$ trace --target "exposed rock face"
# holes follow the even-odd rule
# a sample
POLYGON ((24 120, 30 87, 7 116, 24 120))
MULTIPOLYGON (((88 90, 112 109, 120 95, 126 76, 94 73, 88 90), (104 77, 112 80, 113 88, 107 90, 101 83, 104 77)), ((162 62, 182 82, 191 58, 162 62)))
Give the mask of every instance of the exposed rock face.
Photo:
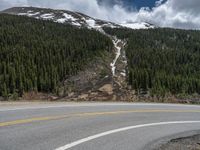
POLYGON ((87 99, 89 95, 87 94, 81 94, 83 95, 79 95, 78 99, 80 99, 87 100, 87 99))
POLYGON ((113 41, 114 47, 112 53, 106 54, 104 58, 100 58, 95 60, 94 62, 89 65, 88 69, 85 70, 81 72, 77 75, 69 78, 65 82, 65 86, 68 87, 68 91, 75 93, 72 95, 69 94, 62 99, 65 99, 70 100, 105 101, 117 101, 121 100, 128 101, 132 101, 134 98, 134 92, 128 86, 126 81, 127 77, 127 63, 125 51, 124 49, 126 42, 118 39, 109 35, 106 36, 109 36, 113 41))
POLYGON ((113 86, 110 84, 106 84, 99 89, 100 92, 104 92, 110 95, 114 94, 113 93, 113 86))

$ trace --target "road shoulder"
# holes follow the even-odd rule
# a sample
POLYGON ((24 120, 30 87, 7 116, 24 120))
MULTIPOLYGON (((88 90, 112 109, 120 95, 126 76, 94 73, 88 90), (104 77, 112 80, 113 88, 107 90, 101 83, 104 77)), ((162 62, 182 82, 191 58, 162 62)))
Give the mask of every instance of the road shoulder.
POLYGON ((156 141, 154 141, 151 143, 147 145, 146 144, 145 150, 178 150, 200 150, 200 130, 196 131, 194 131, 186 132, 170 136, 171 137, 165 137, 156 141))

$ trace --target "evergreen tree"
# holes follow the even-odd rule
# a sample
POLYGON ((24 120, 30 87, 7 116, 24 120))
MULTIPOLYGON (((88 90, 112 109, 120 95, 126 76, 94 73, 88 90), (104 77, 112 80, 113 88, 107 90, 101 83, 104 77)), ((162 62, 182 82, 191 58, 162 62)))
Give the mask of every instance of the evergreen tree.
POLYGON ((104 28, 106 32, 112 35, 116 35, 122 39, 127 39, 126 56, 127 54, 129 73, 129 83, 136 91, 140 90, 145 91, 150 91, 151 95, 164 96, 168 93, 175 95, 184 93, 190 95, 196 93, 200 94, 199 81, 200 83, 200 31, 190 30, 182 30, 163 28, 152 29, 144 30, 118 29, 104 28))
POLYGON ((85 28, 77 28, 70 25, 65 25, 56 23, 49 21, 39 20, 27 17, 10 15, 4 14, 0 14, 0 96, 8 97, 9 94, 17 94, 21 97, 24 92, 34 91, 43 92, 52 92, 56 91, 59 95, 58 85, 70 76, 76 75, 79 71, 84 69, 94 58, 101 55, 101 54, 111 50, 113 46, 111 39, 104 35, 96 31, 85 28))

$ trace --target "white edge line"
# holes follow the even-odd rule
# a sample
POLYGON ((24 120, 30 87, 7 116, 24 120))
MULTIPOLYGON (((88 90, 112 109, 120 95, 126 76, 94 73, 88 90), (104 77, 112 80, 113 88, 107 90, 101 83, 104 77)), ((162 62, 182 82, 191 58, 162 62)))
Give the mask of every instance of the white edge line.
POLYGON ((84 138, 68 144, 64 146, 54 149, 56 150, 67 150, 71 148, 86 142, 102 137, 112 134, 120 132, 129 130, 139 128, 154 126, 164 125, 177 124, 185 124, 200 123, 200 121, 174 121, 172 122, 165 122, 153 123, 138 125, 134 126, 130 126, 122 128, 112 130, 104 132, 91 136, 84 138))

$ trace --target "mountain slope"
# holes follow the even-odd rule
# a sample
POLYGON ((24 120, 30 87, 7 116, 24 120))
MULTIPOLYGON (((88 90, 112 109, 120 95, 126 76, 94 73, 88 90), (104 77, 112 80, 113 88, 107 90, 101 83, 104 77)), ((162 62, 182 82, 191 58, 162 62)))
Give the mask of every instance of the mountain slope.
POLYGON ((51 21, 60 23, 69 24, 79 27, 86 27, 90 28, 101 27, 105 26, 108 27, 119 27, 119 25, 110 22, 104 21, 90 17, 81 13, 63 10, 57 10, 40 8, 30 7, 15 7, 6 10, 2 12, 11 14, 20 15, 36 18, 36 19, 51 20, 51 21))
MULTIPOLYGON (((99 99, 101 100, 106 99, 121 99, 127 94, 125 89, 127 85, 126 82, 126 69, 127 63, 124 50, 125 42, 126 41, 118 39, 114 36, 111 36, 105 33, 103 29, 104 27, 113 28, 125 28, 121 26, 114 23, 92 18, 86 15, 80 13, 68 11, 47 9, 40 8, 26 7, 16 7, 3 11, 3 13, 13 14, 20 16, 26 16, 42 20, 47 20, 66 25, 68 24, 74 26, 78 28, 83 28, 94 29, 105 35, 112 40, 114 47, 112 51, 108 54, 104 56, 103 62, 98 62, 95 69, 91 66, 90 66, 93 70, 90 69, 83 72, 78 73, 78 75, 66 80, 66 86, 71 85, 73 80, 73 89, 76 89, 77 96, 85 95, 89 95, 90 98, 87 97, 87 99, 97 99, 98 96, 101 95, 99 99), (120 92, 123 88, 124 92, 120 92), (94 98, 94 92, 99 94, 95 94, 94 98), (93 90, 93 93, 89 92, 93 90), (118 96, 114 95, 118 93, 118 96), (76 81, 79 80, 79 82, 76 81)), ((73 96, 74 98, 74 93, 73 96)))
MULTIPOLYGON (((104 100, 136 100, 141 99, 154 100, 191 99, 194 103, 200 96, 200 70, 199 66, 200 62, 200 48, 199 31, 179 30, 174 29, 156 28, 152 25, 147 23, 127 23, 120 25, 110 22, 99 20, 80 13, 68 11, 47 9, 28 7, 19 7, 6 10, 2 13, 14 14, 7 17, 1 17, 0 22, 3 27, 0 35, 1 41, 0 50, 2 53, 1 57, 3 62, 0 67, 0 80, 1 84, 0 95, 6 95, 6 94, 20 91, 18 80, 25 85, 25 91, 30 91, 36 89, 39 91, 50 92, 55 91, 59 94, 61 89, 63 97, 67 99, 104 100), (23 63, 28 62, 28 68, 25 68, 28 74, 24 73, 24 67, 18 69, 17 76, 14 72, 17 63, 12 61, 12 57, 20 61, 19 56, 23 56, 23 63), (38 61, 36 55, 32 58, 29 47, 31 47, 31 52, 35 50, 40 54, 38 48, 43 54, 42 60, 44 59, 46 63, 35 67, 33 64, 38 61), (40 68, 36 72, 42 72, 44 79, 41 83, 38 76, 34 78, 35 75, 30 70, 35 71, 36 68, 40 68), (46 28, 43 24, 47 25, 48 29, 43 38, 42 34, 46 28), (21 71, 24 75, 23 80, 19 78, 21 71), (51 58, 56 64, 52 69, 52 65, 51 58), (52 77, 52 70, 58 75, 52 77), (32 29, 35 37, 32 37, 30 29, 32 29), (40 23, 32 26, 32 22, 38 22, 40 23), (15 26, 21 30, 15 32, 15 26), (42 41, 36 34, 42 36, 42 41), (67 54, 67 60, 64 58, 66 52, 67 54), (62 32, 68 32, 67 36, 62 32), (18 55, 12 55, 16 51, 18 55), (46 60, 47 55, 51 59, 46 60), (70 37, 71 34, 77 36, 70 37), (131 30, 133 29, 141 29, 139 30, 131 30), (18 40, 23 37, 20 42, 18 40), (16 82, 12 82, 14 78, 16 82), (59 80, 56 79, 59 75, 59 80), (20 18, 23 20, 21 23, 20 18)), ((4 14, 0 16, 8 16, 4 14)))
POLYGON ((132 87, 137 95, 144 95, 150 98, 153 97, 153 101, 157 97, 162 99, 167 97, 171 100, 174 95, 177 98, 183 99, 184 98, 188 100, 199 101, 200 93, 200 31, 190 30, 181 30, 165 28, 144 30, 115 29, 104 28, 105 32, 111 35, 116 35, 122 39, 127 39, 126 54, 128 62, 129 79, 129 83, 132 87))
MULTIPOLYGON (((112 50, 113 45, 111 39, 104 35, 96 31, 85 28, 80 28, 80 29, 70 25, 65 25, 48 21, 39 20, 23 16, 19 16, 3 14, 0 14, 0 96, 7 97, 14 95, 18 95, 22 96, 24 92, 36 91, 41 92, 51 92, 59 94, 58 87, 66 79, 77 74, 81 71, 87 68, 88 64, 93 63, 99 59, 96 58, 102 58, 104 54, 112 50)), ((69 84, 67 88, 70 88, 69 84)))
POLYGON ((154 26, 148 23, 143 22, 139 23, 129 23, 117 24, 115 23, 94 18, 78 12, 75 12, 63 10, 57 10, 41 8, 29 7, 14 7, 3 11, 3 13, 7 13, 17 15, 21 15, 36 18, 36 19, 51 20, 55 22, 67 24, 70 24, 79 27, 86 27, 90 28, 97 29, 104 27, 117 28, 121 28, 126 27, 124 28, 141 29, 154 28, 154 26))

